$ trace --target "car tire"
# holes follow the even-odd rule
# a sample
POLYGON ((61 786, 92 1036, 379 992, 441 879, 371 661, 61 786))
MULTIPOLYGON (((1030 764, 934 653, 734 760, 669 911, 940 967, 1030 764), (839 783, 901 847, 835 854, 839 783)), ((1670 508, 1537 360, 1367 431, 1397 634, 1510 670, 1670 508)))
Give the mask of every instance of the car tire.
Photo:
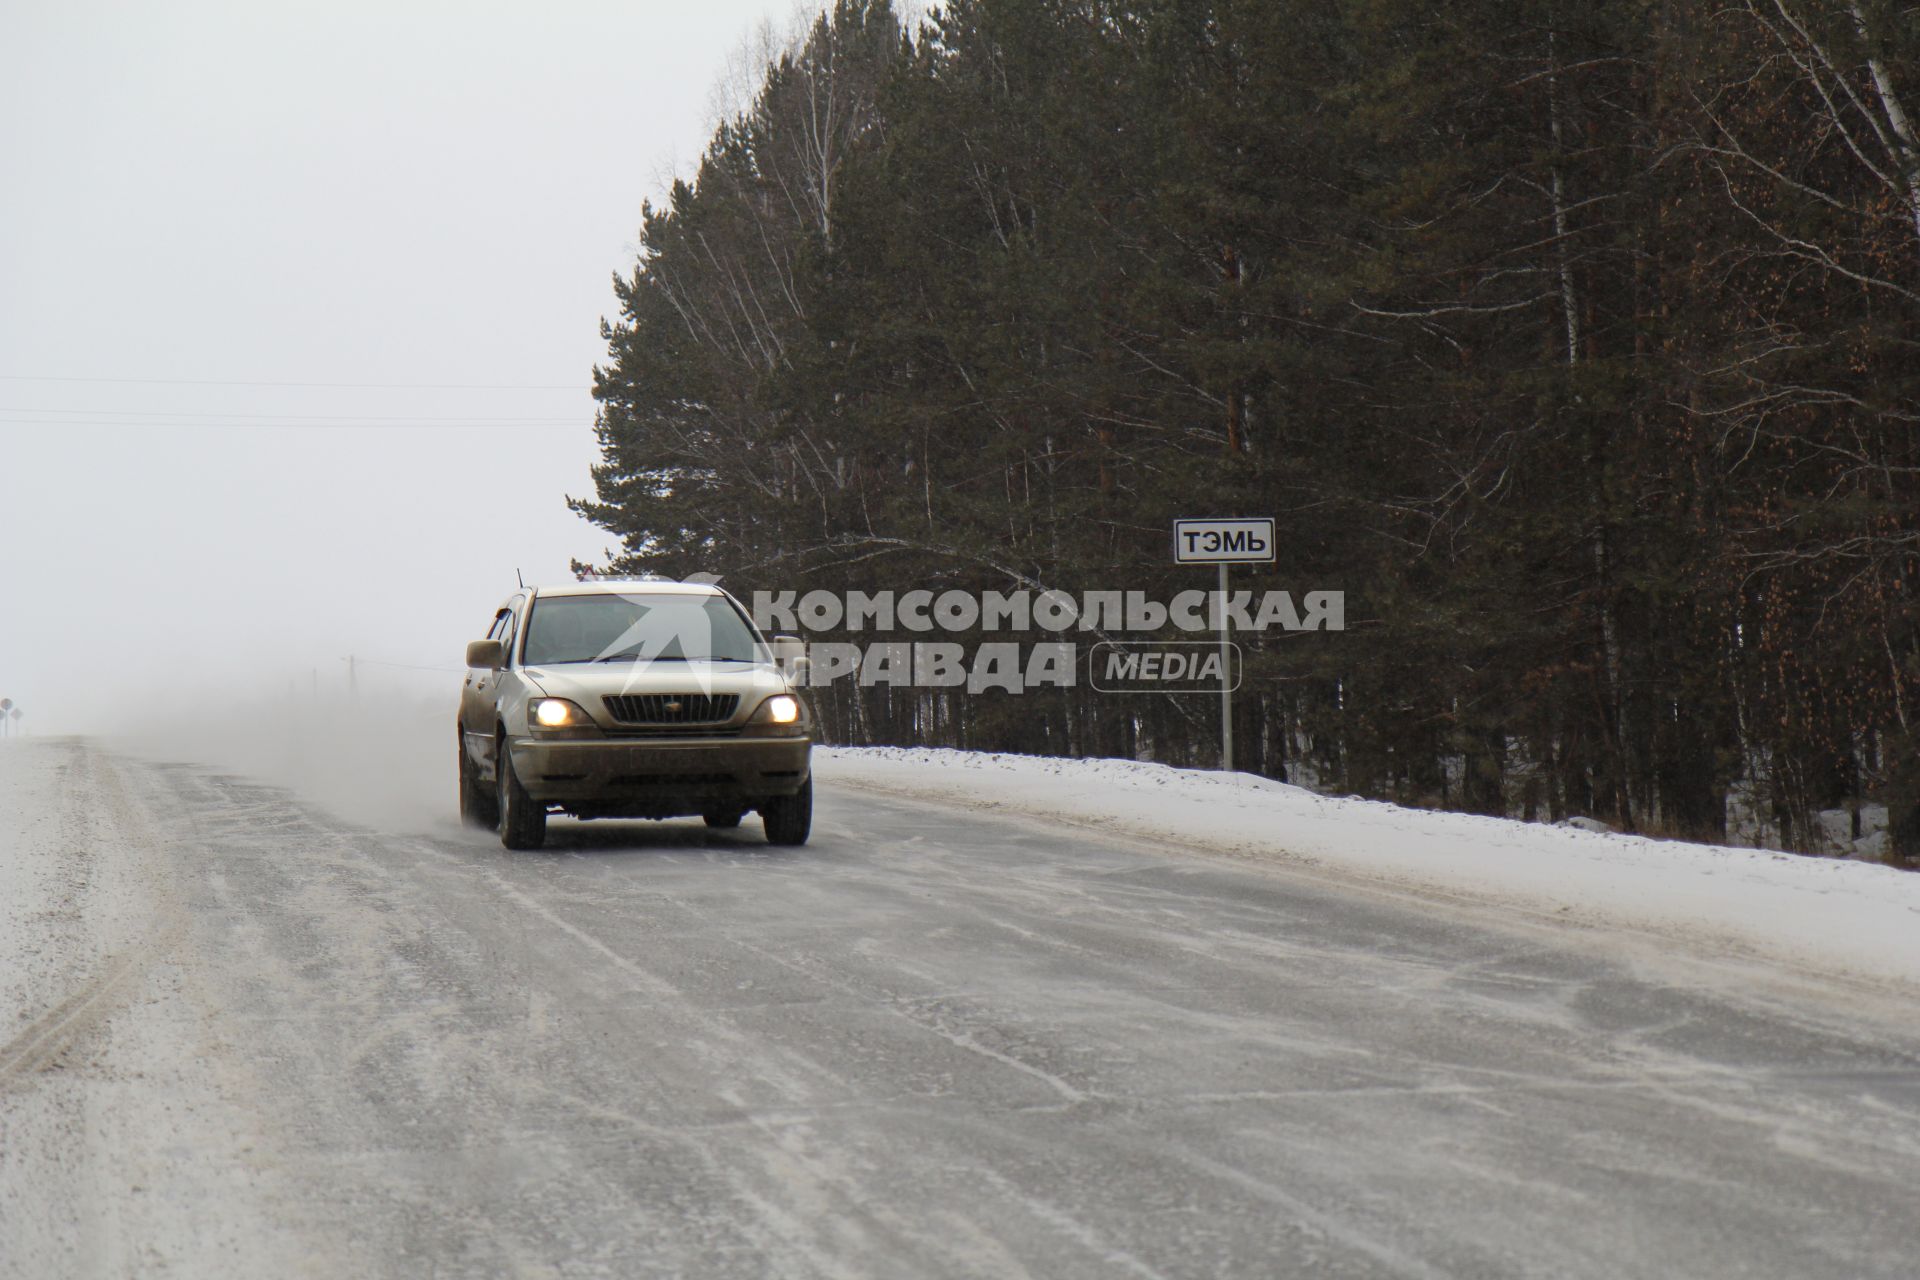
POLYGON ((537 850, 543 846, 546 834, 547 818, 545 805, 529 796, 514 774, 509 747, 503 738, 498 745, 496 771, 499 782, 499 829, 502 843, 508 850, 537 850))
POLYGON ((458 751, 458 797, 460 817, 465 825, 489 831, 497 828, 499 819, 497 793, 484 785, 466 749, 464 730, 459 730, 458 751))
POLYGON ((805 845, 810 833, 812 806, 812 789, 810 776, 795 795, 774 798, 762 804, 760 810, 768 844, 787 846, 805 845))
POLYGON ((745 814, 739 810, 729 810, 725 811, 709 811, 702 816, 708 828, 721 829, 731 829, 739 827, 745 814))

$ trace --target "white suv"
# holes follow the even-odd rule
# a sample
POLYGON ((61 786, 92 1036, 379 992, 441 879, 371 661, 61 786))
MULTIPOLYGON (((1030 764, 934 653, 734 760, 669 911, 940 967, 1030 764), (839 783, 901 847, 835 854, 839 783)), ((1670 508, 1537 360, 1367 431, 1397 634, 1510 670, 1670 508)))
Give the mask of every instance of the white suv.
POLYGON ((791 636, 765 640, 736 600, 716 586, 671 581, 590 578, 565 585, 519 589, 498 608, 488 637, 467 646, 468 673, 459 711, 459 804, 465 821, 498 830, 506 848, 540 848, 550 811, 582 818, 659 818, 700 815, 713 827, 736 827, 749 809, 759 811, 769 843, 798 846, 808 839, 811 817, 811 715, 796 686, 805 664, 803 643, 791 636))

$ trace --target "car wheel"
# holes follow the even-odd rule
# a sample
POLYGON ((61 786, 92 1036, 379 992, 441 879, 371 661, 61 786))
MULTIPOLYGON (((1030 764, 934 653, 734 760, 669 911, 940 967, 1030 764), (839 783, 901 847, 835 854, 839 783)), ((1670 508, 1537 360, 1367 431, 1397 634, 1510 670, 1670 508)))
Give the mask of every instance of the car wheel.
POLYGON ((727 810, 725 811, 709 811, 703 815, 705 823, 708 827, 718 829, 731 829, 736 828, 740 825, 744 815, 742 810, 727 810))
POLYGON ((767 842, 775 845, 796 846, 805 844, 810 834, 812 803, 811 777, 809 777, 795 795, 771 799, 763 804, 760 809, 767 842))
POLYGON ((499 782, 499 827, 502 844, 509 850, 536 850, 543 846, 546 833, 546 809, 544 803, 531 798, 514 775, 510 750, 503 739, 499 744, 496 771, 499 782))
POLYGON ((496 792, 484 785, 466 749, 464 733, 461 729, 458 745, 458 792, 460 817, 464 824, 478 828, 491 830, 497 827, 499 818, 496 792))

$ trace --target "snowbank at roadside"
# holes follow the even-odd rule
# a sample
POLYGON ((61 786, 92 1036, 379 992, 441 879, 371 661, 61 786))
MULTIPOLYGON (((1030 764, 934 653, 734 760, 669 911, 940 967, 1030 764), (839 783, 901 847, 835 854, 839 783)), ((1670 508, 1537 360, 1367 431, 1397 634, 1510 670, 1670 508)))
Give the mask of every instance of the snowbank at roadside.
POLYGON ((1046 758, 919 748, 832 748, 816 751, 816 771, 823 779, 974 807, 1051 818, 1198 847, 1288 859, 1401 885, 1502 900, 1584 921, 1615 922, 1876 978, 1920 982, 1920 875, 1866 863, 1649 839, 1478 816, 1413 810, 1385 803, 1328 797, 1252 775, 1187 770, 1126 760, 1046 758))

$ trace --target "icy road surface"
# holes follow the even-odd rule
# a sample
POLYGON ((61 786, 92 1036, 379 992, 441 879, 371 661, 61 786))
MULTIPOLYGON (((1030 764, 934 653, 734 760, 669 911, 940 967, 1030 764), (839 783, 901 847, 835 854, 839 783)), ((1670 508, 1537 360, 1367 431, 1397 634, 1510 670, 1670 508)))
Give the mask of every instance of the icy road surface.
POLYGON ((1920 1254, 1920 1029, 1895 988, 1806 976, 1420 893, 823 783, 813 845, 776 852, 749 826, 557 823, 549 852, 512 856, 481 834, 403 835, 353 828, 260 783, 115 757, 77 741, 24 741, 0 748, 0 1275, 706 1276, 1911 1277, 1920 1254))

